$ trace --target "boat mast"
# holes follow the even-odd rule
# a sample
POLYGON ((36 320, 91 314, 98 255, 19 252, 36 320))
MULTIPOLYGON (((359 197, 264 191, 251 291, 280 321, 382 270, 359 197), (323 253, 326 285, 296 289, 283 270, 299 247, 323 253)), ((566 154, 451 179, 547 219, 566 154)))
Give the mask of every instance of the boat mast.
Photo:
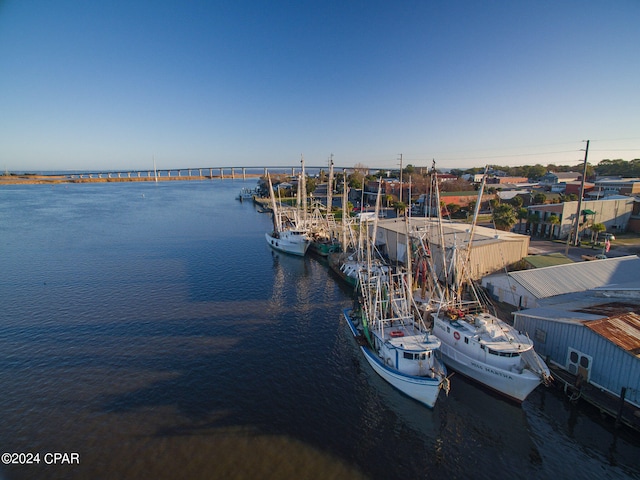
POLYGON ((429 209, 435 208, 437 213, 437 222, 439 233, 442 265, 443 271, 444 287, 442 291, 443 295, 447 297, 445 300, 449 301, 449 289, 447 285, 449 282, 449 274, 446 256, 446 242, 445 238, 440 205, 440 199, 435 159, 432 164, 431 187, 433 196, 430 200, 429 209))
POLYGON ((333 169, 334 165, 333 158, 333 153, 330 156, 330 163, 328 183, 327 190, 327 213, 331 213, 332 209, 333 200, 332 196, 333 186, 332 188, 333 182, 333 169))
POLYGON ((412 293, 411 288, 413 285, 412 271, 411 248, 410 230, 411 212, 411 175, 409 178, 409 190, 408 195, 409 215, 405 219, 406 250, 406 254, 407 258, 406 263, 407 275, 406 290, 407 298, 412 298, 412 293))
POLYGON ((346 169, 343 169, 343 182, 342 205, 342 248, 345 253, 347 250, 347 219, 346 221, 347 213, 347 202, 348 190, 346 169))
POLYGON ((302 227, 307 229, 307 205, 306 182, 306 178, 304 164, 304 158, 301 153, 301 172, 299 184, 300 197, 300 201, 302 210, 302 227))
POLYGON ((379 213, 381 196, 381 187, 382 177, 379 178, 377 197, 376 195, 376 202, 374 210, 375 214, 372 232, 372 238, 371 240, 372 246, 375 250, 375 242, 377 234, 378 217, 379 213))
POLYGON ((482 178, 481 184, 479 189, 470 231, 469 236, 466 253, 460 272, 460 278, 457 287, 457 298, 461 297, 462 286, 466 277, 471 277, 469 270, 471 251, 472 244, 480 208, 488 170, 488 165, 486 165, 482 178))
POLYGON ((279 226, 280 222, 279 217, 275 196, 273 189, 272 182, 269 174, 267 173, 268 182, 269 184, 270 196, 272 205, 273 213, 272 217, 273 221, 274 228, 274 232, 279 233, 279 226))

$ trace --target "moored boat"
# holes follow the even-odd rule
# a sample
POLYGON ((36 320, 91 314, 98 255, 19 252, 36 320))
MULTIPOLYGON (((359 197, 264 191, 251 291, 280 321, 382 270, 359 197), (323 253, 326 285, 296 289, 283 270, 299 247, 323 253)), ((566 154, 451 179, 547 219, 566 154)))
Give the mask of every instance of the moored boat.
POLYGON ((430 408, 434 407, 441 390, 449 391, 449 381, 446 374, 446 368, 440 359, 439 350, 441 342, 437 337, 429 333, 416 309, 412 308, 408 295, 409 289, 404 273, 389 276, 371 275, 364 277, 361 271, 359 283, 361 298, 360 308, 353 310, 346 309, 343 313, 349 327, 363 355, 373 370, 386 381, 401 392, 430 408))
POLYGON ((276 250, 295 255, 304 256, 309 246, 310 242, 306 235, 306 232, 294 229, 288 229, 286 230, 269 232, 265 234, 268 244, 276 250))
POLYGON ((550 382, 551 374, 543 359, 535 352, 533 342, 525 335, 518 332, 511 326, 497 317, 486 312, 466 313, 460 309, 444 308, 432 314, 434 323, 433 331, 442 343, 441 348, 443 359, 449 368, 519 403, 525 400, 538 385, 550 382))
POLYGON ((274 249, 286 253, 300 256, 304 256, 309 247, 310 241, 306 229, 297 227, 298 222, 295 213, 289 215, 285 215, 280 206, 276 202, 270 177, 268 179, 272 204, 273 226, 273 230, 265 234, 266 242, 274 249))
MULTIPOLYGON (((523 401, 539 384, 548 384, 552 378, 549 369, 541 357, 535 352, 533 343, 528 336, 519 332, 506 322, 490 312, 492 306, 489 300, 475 284, 470 275, 470 251, 484 186, 484 178, 479 193, 463 259, 458 259, 455 241, 450 250, 451 254, 448 260, 449 269, 445 264, 441 270, 445 277, 437 295, 432 295, 428 304, 433 322, 433 332, 441 341, 442 357, 447 367, 519 403, 523 401)), ((443 263, 447 262, 443 237, 439 244, 443 252, 441 256, 443 263)))

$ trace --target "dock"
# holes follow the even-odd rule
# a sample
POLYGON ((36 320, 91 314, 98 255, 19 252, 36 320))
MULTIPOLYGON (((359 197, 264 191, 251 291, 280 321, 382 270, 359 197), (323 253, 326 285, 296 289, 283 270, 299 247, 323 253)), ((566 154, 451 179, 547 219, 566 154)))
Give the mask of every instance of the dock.
POLYGON ((554 365, 549 365, 552 374, 554 378, 554 384, 564 392, 572 403, 576 403, 583 400, 597 408, 603 414, 612 417, 615 423, 616 427, 622 424, 640 433, 640 408, 630 404, 624 400, 625 389, 621 392, 620 396, 613 395, 585 381, 581 381, 579 377, 568 372, 554 365))

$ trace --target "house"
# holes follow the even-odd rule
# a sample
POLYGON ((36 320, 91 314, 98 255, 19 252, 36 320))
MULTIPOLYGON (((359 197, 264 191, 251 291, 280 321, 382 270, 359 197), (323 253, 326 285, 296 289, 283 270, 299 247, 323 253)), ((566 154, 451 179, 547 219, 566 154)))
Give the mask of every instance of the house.
POLYGON ((539 183, 542 185, 547 185, 549 186, 554 184, 571 182, 582 179, 582 174, 574 172, 548 172, 540 178, 539 183))
POLYGON ((487 179, 486 184, 490 185, 499 184, 513 184, 528 183, 528 178, 526 177, 500 176, 502 177, 495 176, 487 179))
MULTIPOLYGON (((574 194, 579 197, 580 196, 580 192, 582 188, 582 181, 573 181, 565 183, 565 187, 564 194, 567 195, 574 194)), ((588 196, 590 192, 594 190, 596 184, 588 182, 584 182, 584 196, 588 196)), ((553 186, 552 189, 553 192, 553 186)))

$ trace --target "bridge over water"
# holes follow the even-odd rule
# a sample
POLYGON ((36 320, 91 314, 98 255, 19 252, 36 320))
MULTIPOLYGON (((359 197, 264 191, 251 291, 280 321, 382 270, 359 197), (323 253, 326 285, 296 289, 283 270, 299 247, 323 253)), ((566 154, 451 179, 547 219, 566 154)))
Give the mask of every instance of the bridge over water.
MULTIPOLYGON (((268 167, 208 167, 144 170, 104 171, 99 171, 69 174, 70 178, 86 179, 97 178, 157 178, 215 178, 241 178, 245 179, 249 176, 267 175, 268 172, 275 173, 289 173, 293 176, 302 169, 298 166, 294 167, 288 166, 270 166, 268 167)), ((327 170, 326 166, 321 167, 305 166, 305 172, 309 173, 316 171, 327 170)), ((353 170, 353 168, 333 168, 339 171, 353 170)))

